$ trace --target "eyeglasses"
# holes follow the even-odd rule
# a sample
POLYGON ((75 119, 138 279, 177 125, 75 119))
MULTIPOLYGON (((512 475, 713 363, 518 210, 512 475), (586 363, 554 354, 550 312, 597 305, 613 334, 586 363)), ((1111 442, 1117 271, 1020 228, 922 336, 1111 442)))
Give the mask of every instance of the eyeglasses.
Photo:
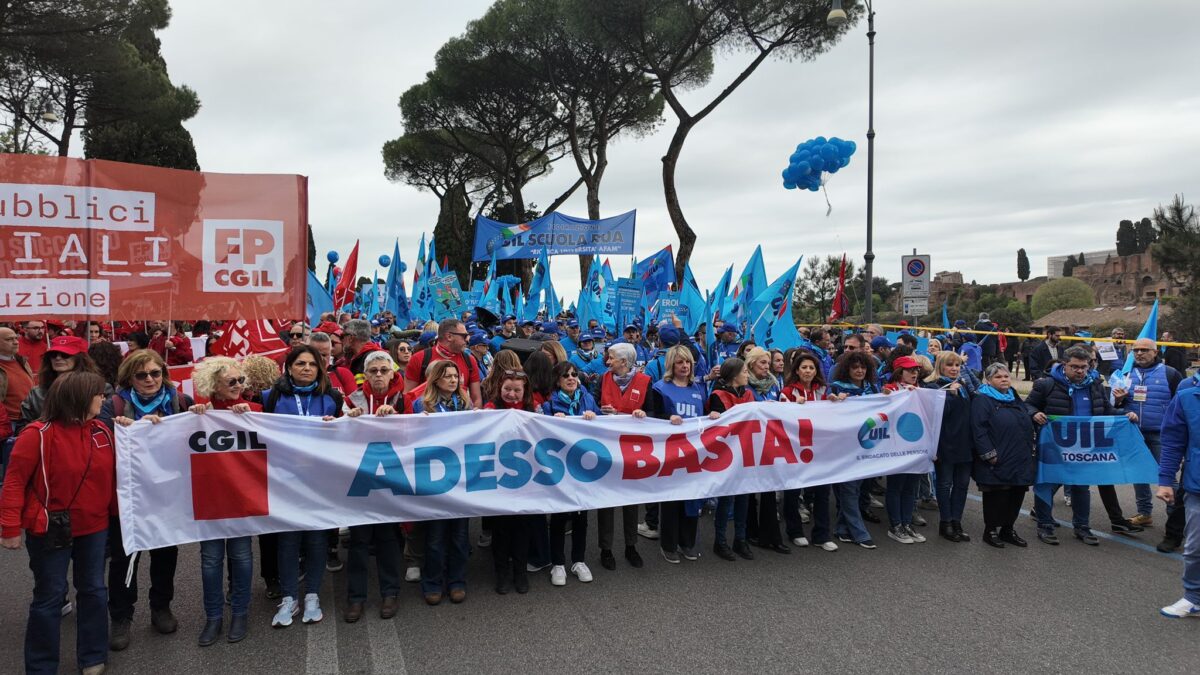
POLYGON ((465 332, 451 332, 447 335, 462 337, 461 338, 465 339, 469 338, 469 333, 465 332))
POLYGON ((395 371, 391 369, 384 369, 374 368, 366 371, 367 375, 384 375, 395 371))
POLYGON ((1150 348, 1134 348, 1131 350, 1135 353, 1144 352, 1151 352, 1155 351, 1154 349, 1150 348))
POLYGON ((304 333, 300 332, 301 333, 291 332, 289 334, 292 339, 301 339, 304 337, 304 333))
POLYGON ((157 379, 162 378, 162 370, 153 370, 151 371, 143 371, 134 373, 134 376, 137 380, 142 381, 157 379))
POLYGON ((240 386, 245 384, 246 380, 245 376, 241 376, 236 378, 230 378, 227 382, 227 386, 231 387, 240 386))

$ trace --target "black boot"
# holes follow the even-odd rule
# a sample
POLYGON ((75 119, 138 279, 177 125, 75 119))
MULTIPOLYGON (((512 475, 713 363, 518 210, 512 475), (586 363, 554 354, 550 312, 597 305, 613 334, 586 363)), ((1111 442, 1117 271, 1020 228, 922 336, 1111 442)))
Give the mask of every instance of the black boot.
POLYGON ((952 526, 956 535, 957 535, 960 542, 970 542, 971 540, 970 536, 964 532, 960 521, 952 521, 952 526))
POLYGON ((735 540, 732 549, 736 554, 746 560, 754 560, 754 554, 746 540, 735 540))
POLYGON ((515 566, 513 572, 513 586, 517 593, 524 594, 529 591, 529 583, 527 573, 523 563, 518 570, 515 566))
POLYGON ((512 575, 509 564, 506 560, 503 564, 497 565, 495 571, 496 575, 495 588, 496 593, 502 595, 507 594, 511 587, 512 575))
POLYGON ((203 647, 208 646, 216 642, 222 631, 222 619, 209 619, 206 622, 198 641, 199 646, 203 647))
POLYGON ((999 533, 994 529, 990 528, 984 531, 983 539, 984 543, 997 548, 1004 548, 1005 544, 999 539, 999 533))
POLYGON ((962 540, 955 531, 952 521, 941 521, 939 524, 939 536, 949 541, 957 543, 962 540))

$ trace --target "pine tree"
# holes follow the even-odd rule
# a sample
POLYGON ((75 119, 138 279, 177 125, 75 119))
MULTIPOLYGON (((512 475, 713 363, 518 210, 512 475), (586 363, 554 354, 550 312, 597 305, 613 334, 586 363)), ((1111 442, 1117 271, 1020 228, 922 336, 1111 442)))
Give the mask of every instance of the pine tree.
POLYGON ((1030 263, 1026 252, 1024 248, 1020 248, 1017 253, 1017 275, 1020 281, 1027 281, 1030 276, 1030 263))

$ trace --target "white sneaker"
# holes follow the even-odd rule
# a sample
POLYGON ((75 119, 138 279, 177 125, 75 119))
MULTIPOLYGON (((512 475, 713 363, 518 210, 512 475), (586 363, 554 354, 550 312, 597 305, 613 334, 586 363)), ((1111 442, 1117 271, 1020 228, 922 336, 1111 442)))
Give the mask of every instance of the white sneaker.
POLYGON ((637 525, 637 531, 639 535, 648 539, 655 540, 659 539, 659 530, 650 528, 646 523, 642 522, 637 525))
POLYGON ((911 525, 905 525, 904 528, 909 537, 916 543, 923 543, 927 541, 926 537, 914 530, 911 525))
POLYGON ((804 537, 797 537, 792 539, 792 544, 798 547, 808 547, 809 543, 808 539, 804 537))
POLYGON ((481 548, 487 548, 491 546, 492 540, 492 536, 489 532, 485 531, 481 531, 478 536, 477 541, 477 546, 481 548))
POLYGON ((306 624, 319 622, 323 619, 323 615, 318 594, 314 593, 309 593, 305 595, 304 604, 304 610, 302 618, 302 622, 306 624))
POLYGON ((869 500, 869 504, 871 508, 883 508, 884 504, 879 501, 875 496, 871 496, 869 500))
POLYGON ((405 578, 405 582, 419 582, 421 577, 421 571, 419 567, 415 566, 411 566, 406 569, 405 578))
POLYGON ((586 583, 590 582, 594 579, 586 563, 583 562, 573 563, 571 570, 572 574, 576 576, 579 581, 586 583))
POLYGON ((1200 617, 1200 605, 1195 604, 1185 598, 1179 600, 1173 604, 1162 608, 1159 612, 1164 616, 1171 618, 1200 617))
POLYGON ((291 625, 293 621, 293 617, 299 612, 299 607, 294 598, 287 596, 282 598, 281 602, 278 606, 278 610, 272 620, 272 627, 287 627, 291 625))
POLYGON ((887 531, 887 536, 896 541, 903 544, 914 544, 914 539, 910 537, 903 525, 895 525, 887 531))
POLYGON ((823 543, 820 547, 824 550, 828 552, 833 552, 838 550, 838 544, 832 541, 828 541, 823 543))
POLYGON ((560 565, 554 565, 551 570, 551 583, 555 586, 566 586, 566 571, 564 566, 560 565))

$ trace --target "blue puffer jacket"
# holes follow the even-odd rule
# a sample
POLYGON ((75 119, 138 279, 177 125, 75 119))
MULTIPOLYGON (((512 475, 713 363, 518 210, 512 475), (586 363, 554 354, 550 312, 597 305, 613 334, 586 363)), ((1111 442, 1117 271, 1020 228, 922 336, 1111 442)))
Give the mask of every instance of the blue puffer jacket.
POLYGON ((1130 371, 1128 392, 1120 404, 1123 410, 1135 412, 1138 416, 1138 426, 1145 432, 1158 432, 1162 425, 1166 409, 1182 378, 1178 371, 1159 362, 1148 368, 1135 367, 1130 371), (1147 386, 1146 400, 1141 403, 1134 400, 1135 388, 1139 386, 1147 386))
POLYGON ((1186 459, 1182 481, 1183 489, 1193 495, 1200 493, 1200 434, 1190 434, 1191 428, 1200 429, 1200 386, 1180 387, 1178 392, 1167 407, 1161 429, 1161 439, 1162 447, 1159 466, 1159 485, 1172 486, 1181 463, 1186 459))

